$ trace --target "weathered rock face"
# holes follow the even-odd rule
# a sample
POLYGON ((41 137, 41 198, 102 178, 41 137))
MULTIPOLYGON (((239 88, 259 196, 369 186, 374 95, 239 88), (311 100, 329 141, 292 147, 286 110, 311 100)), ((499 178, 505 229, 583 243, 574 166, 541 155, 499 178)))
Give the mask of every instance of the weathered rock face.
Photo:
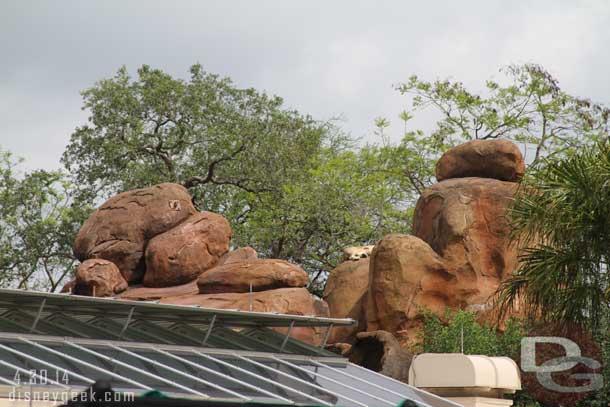
POLYGON ((353 339, 356 333, 366 329, 366 321, 363 308, 368 288, 369 272, 369 258, 364 258, 357 261, 346 261, 338 265, 330 274, 326 283, 324 294, 324 299, 328 304, 331 315, 337 318, 351 318, 359 322, 357 325, 348 327, 340 327, 334 328, 328 340, 329 343, 342 342, 347 342, 353 339))
POLYGON ((145 254, 146 262, 146 271, 143 282, 144 286, 151 287, 167 287, 186 283, 196 278, 205 271, 215 266, 221 256, 229 250, 231 231, 228 221, 220 215, 209 212, 202 212, 192 216, 179 225, 168 231, 158 235, 149 241, 145 254))
MULTIPOLYGON (((113 296, 124 300, 157 301, 173 304, 195 304, 215 308, 250 310, 250 282, 254 290, 252 309, 256 311, 329 317, 328 304, 313 296, 304 288, 308 283, 308 274, 299 267, 282 260, 259 259, 254 248, 245 247, 229 252, 231 233, 229 222, 222 216, 209 212, 197 213, 187 190, 180 185, 167 183, 148 188, 124 192, 110 199, 94 212, 82 226, 74 243, 74 253, 83 263, 79 266, 76 279, 67 283, 61 291, 82 295, 113 296)), ((325 328, 294 328, 290 335, 311 343, 321 343, 325 328)))
POLYGON ((413 328, 422 310, 426 308, 436 312, 442 312, 446 307, 462 305, 452 296, 457 279, 446 267, 442 259, 427 243, 412 235, 391 234, 385 237, 377 243, 371 257, 368 298, 366 305, 367 331, 382 330, 395 333, 413 328))
POLYGON ((396 338, 388 332, 382 331, 375 331, 371 332, 361 332, 357 334, 355 343, 351 347, 345 354, 351 362, 362 366, 400 381, 408 382, 408 373, 412 360, 412 355, 408 352, 402 349, 396 338))
POLYGON ((309 281, 308 275, 304 270, 297 266, 282 260, 266 259, 258 259, 244 262, 229 262, 203 273, 198 280, 199 292, 203 294, 224 293, 238 293, 249 292, 251 283, 253 292, 288 287, 305 287, 309 281))
POLYGON ((127 282, 122 275, 116 265, 109 261, 101 259, 89 259, 82 263, 77 267, 75 280, 72 289, 72 294, 102 297, 108 297, 127 290, 127 282))
POLYGON ((185 284, 168 287, 155 288, 140 286, 142 285, 135 286, 131 286, 125 291, 118 295, 117 298, 126 300, 147 301, 154 301, 162 298, 179 296, 192 295, 198 294, 197 280, 194 280, 185 284))
MULTIPOLYGON (((261 312, 273 312, 285 314, 304 315, 309 315, 325 317, 329 316, 328 307, 324 302, 316 299, 304 288, 282 288, 252 293, 252 311, 261 312)), ((183 305, 197 305, 203 307, 226 309, 236 309, 246 311, 250 311, 250 293, 222 293, 220 294, 203 294, 162 298, 160 303, 183 305)), ((299 327, 292 330, 291 336, 310 343, 320 344, 323 339, 325 329, 321 328, 299 327)))
POLYGON ((506 215, 506 210, 516 190, 517 184, 493 179, 475 178, 445 180, 432 186, 424 191, 416 206, 414 217, 413 234, 426 242, 442 257, 446 267, 458 278, 451 294, 459 304, 486 304, 489 298, 496 290, 500 282, 509 276, 518 267, 517 249, 510 241, 510 228, 506 215))
POLYGON ((240 262, 244 262, 256 260, 258 259, 258 255, 255 249, 251 247, 247 246, 245 247, 239 248, 224 254, 219 260, 216 266, 220 266, 226 264, 240 262))
POLYGON ((517 181, 522 177, 525 171, 525 164, 524 159, 518 147, 513 142, 506 140, 473 140, 450 149, 439 159, 436 165, 436 177, 438 181, 453 178, 475 177, 490 178, 506 181, 517 181))
POLYGON ((128 191, 117 195, 107 201, 96 210, 81 227, 74 244, 74 252, 77 258, 81 261, 92 258, 97 258, 109 260, 115 264, 129 283, 136 283, 142 280, 145 269, 143 255, 146 241, 151 238, 174 227, 196 212, 191 202, 191 197, 185 188, 177 184, 165 183, 148 188, 128 191))

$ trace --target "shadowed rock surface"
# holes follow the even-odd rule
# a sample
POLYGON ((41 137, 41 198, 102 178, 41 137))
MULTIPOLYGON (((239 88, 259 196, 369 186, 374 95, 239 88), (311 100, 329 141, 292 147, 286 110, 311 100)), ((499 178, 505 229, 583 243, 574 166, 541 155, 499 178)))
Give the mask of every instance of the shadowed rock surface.
POLYGON ((85 222, 79 231, 74 244, 74 255, 81 261, 93 258, 99 258, 111 261, 116 265, 129 283, 136 283, 142 281, 145 269, 143 254, 146 242, 153 237, 174 227, 196 212, 191 201, 191 197, 186 189, 179 184, 165 183, 148 188, 126 191, 111 198, 99 207, 85 222))
POLYGON ((524 159, 517 145, 508 140, 501 139, 497 140, 474 140, 449 149, 436 163, 436 177, 439 182, 446 179, 471 177, 492 178, 504 181, 518 181, 523 175, 525 171, 525 164, 524 159))
POLYGON ((510 240, 511 229, 505 213, 513 198, 518 184, 491 179, 478 178, 449 179, 434 185, 424 191, 416 206, 414 218, 413 233, 432 247, 442 258, 447 268, 455 274, 457 280, 452 294, 459 304, 486 304, 489 298, 496 290, 499 284, 516 270, 518 266, 517 248, 510 240))
POLYGON ((425 242, 415 236, 398 234, 391 234, 379 241, 372 253, 366 314, 368 331, 383 330, 394 334, 412 328, 422 310, 426 308, 441 314, 448 306, 454 307, 461 305, 452 297, 456 279, 454 275, 448 271, 441 257, 425 242))
POLYGON ((166 287, 183 284, 189 282, 216 265, 220 257, 229 250, 231 231, 229 223, 223 216, 210 212, 201 212, 190 217, 179 225, 168 231, 158 235, 149 241, 146 251, 146 271, 143 281, 144 286, 151 287, 166 287))
POLYGON ((83 295, 101 297, 111 297, 126 290, 128 286, 127 282, 123 277, 116 265, 109 261, 101 259, 89 259, 80 264, 77 268, 72 293, 78 295, 83 295))
POLYGON ((308 275, 304 270, 297 266, 282 260, 268 259, 257 259, 243 262, 229 262, 203 273, 198 280, 199 292, 203 294, 222 293, 238 293, 249 292, 251 283, 253 292, 288 287, 305 287, 309 281, 308 275))
POLYGON ((388 332, 382 331, 373 331, 371 332, 361 332, 356 335, 356 340, 348 351, 344 355, 348 357, 351 362, 380 373, 400 381, 408 382, 408 372, 413 356, 408 352, 401 348, 399 343, 395 337, 388 332))
POLYGON ((342 342, 350 342, 356 333, 366 329, 366 320, 364 316, 363 303, 365 299, 369 284, 369 270, 370 258, 364 258, 356 261, 345 261, 337 266, 329 275, 325 288, 323 298, 328 304, 332 316, 339 318, 352 318, 359 323, 350 327, 335 327, 328 340, 329 343, 342 342))

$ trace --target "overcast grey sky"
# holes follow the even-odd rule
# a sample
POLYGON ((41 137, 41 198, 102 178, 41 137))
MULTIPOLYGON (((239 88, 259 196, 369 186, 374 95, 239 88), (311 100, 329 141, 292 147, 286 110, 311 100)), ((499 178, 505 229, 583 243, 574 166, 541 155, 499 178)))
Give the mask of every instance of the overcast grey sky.
MULTIPOLYGON (((189 66, 199 61, 207 71, 232 77, 239 87, 252 87, 282 96, 289 106, 322 119, 343 115, 343 127, 355 137, 371 138, 374 117, 384 116, 398 123, 397 114, 407 106, 407 100, 391 88, 412 74, 431 79, 451 77, 479 90, 487 77, 499 78, 498 68, 507 64, 533 62, 541 64, 559 79, 562 87, 571 93, 610 105, 610 1, 493 1, 489 0, 473 1, 308 1, 268 0, 230 1, 39 0, 0 0, 0 146, 26 159, 27 167, 55 168, 73 129, 86 120, 79 91, 93 85, 96 80, 113 75, 122 64, 132 72, 143 63, 161 68, 176 76, 186 76, 189 66)), ((424 115, 414 126, 431 127, 431 117, 424 115)))

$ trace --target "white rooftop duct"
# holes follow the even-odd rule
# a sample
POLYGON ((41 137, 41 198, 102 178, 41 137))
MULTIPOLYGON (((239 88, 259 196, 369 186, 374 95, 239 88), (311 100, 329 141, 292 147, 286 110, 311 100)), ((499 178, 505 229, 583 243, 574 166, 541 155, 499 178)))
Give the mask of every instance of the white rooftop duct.
POLYGON ((468 407, 512 406, 512 400, 504 399, 504 394, 511 394, 521 389, 521 383, 518 365, 511 359, 506 357, 492 357, 477 355, 424 353, 414 358, 409 371, 409 384, 446 398, 468 407))

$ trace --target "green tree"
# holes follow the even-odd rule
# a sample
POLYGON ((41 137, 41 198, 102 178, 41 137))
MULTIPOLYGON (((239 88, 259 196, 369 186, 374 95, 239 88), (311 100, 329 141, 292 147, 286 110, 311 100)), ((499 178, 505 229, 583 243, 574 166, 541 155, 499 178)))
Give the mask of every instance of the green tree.
POLYGON ((19 160, 15 160, 8 152, 0 150, 0 285, 20 288, 56 290, 73 269, 75 261, 72 252, 72 241, 87 211, 86 207, 73 203, 69 193, 70 185, 62 172, 38 170, 27 173, 19 172, 19 160))
POLYGON ((401 205, 408 196, 394 177, 403 175, 394 168, 396 149, 392 147, 367 146, 355 151, 350 149, 339 151, 324 149, 317 158, 317 162, 307 171, 307 175, 298 182, 285 185, 281 194, 261 194, 257 207, 248 221, 237 235, 246 242, 254 242, 266 249, 264 254, 270 257, 288 259, 301 265, 312 275, 312 291, 321 292, 326 274, 340 262, 343 248, 350 245, 373 243, 389 232, 409 229, 411 219, 403 213, 401 205))
POLYGON ((535 166, 543 156, 551 154, 564 154, 574 151, 578 146, 596 141, 608 134, 610 110, 589 100, 572 96, 563 91, 554 77, 538 65, 529 64, 509 66, 501 70, 507 77, 507 84, 489 80, 485 84, 485 95, 480 95, 467 90, 462 83, 445 80, 426 82, 413 75, 407 82, 396 87, 398 91, 412 96, 412 110, 419 110, 431 107, 441 115, 436 127, 430 136, 429 141, 439 153, 467 140, 505 138, 524 143, 534 153, 525 158, 535 166))
POLYGON ((537 315, 541 320, 576 322, 595 329, 599 326, 610 310, 609 305, 610 223, 610 146, 607 141, 581 150, 571 155, 560 159, 544 159, 543 165, 530 170, 520 186, 510 213, 515 234, 522 249, 521 265, 512 278, 505 282, 500 292, 500 303, 506 310, 518 303, 532 315, 537 315))
MULTIPOLYGON (((264 256, 291 260, 303 266, 312 276, 312 290, 319 291, 325 274, 339 263, 343 246, 372 242, 391 231, 403 231, 409 226, 410 218, 399 213, 410 208, 418 192, 403 180, 406 172, 417 174, 419 165, 407 141, 400 145, 354 147, 354 142, 332 124, 318 122, 309 117, 284 108, 282 100, 250 89, 238 89, 228 80, 204 72, 200 65, 194 65, 189 80, 176 79, 159 70, 144 66, 138 70, 137 78, 130 78, 125 68, 120 69, 115 77, 103 80, 84 92, 84 108, 90 112, 88 123, 76 129, 61 160, 89 200, 105 198, 117 192, 164 182, 176 182, 188 187, 198 208, 224 214, 232 224, 235 246, 251 245, 264 256)), ((388 123, 381 119, 378 124, 381 131, 388 123)))
POLYGON ((198 203, 207 209, 238 214, 247 209, 248 204, 239 198, 248 197, 240 192, 256 193, 277 189, 299 172, 319 147, 325 135, 325 126, 295 112, 285 109, 281 98, 268 96, 253 89, 238 89, 227 79, 204 72, 200 65, 192 66, 189 81, 174 78, 160 70, 143 65, 138 71, 138 78, 132 79, 125 68, 121 68, 114 78, 101 80, 93 87, 83 92, 84 106, 90 113, 88 123, 76 129, 62 159, 68 171, 75 175, 77 184, 85 187, 96 196, 107 196, 115 192, 163 182, 178 182, 190 189, 198 203))

